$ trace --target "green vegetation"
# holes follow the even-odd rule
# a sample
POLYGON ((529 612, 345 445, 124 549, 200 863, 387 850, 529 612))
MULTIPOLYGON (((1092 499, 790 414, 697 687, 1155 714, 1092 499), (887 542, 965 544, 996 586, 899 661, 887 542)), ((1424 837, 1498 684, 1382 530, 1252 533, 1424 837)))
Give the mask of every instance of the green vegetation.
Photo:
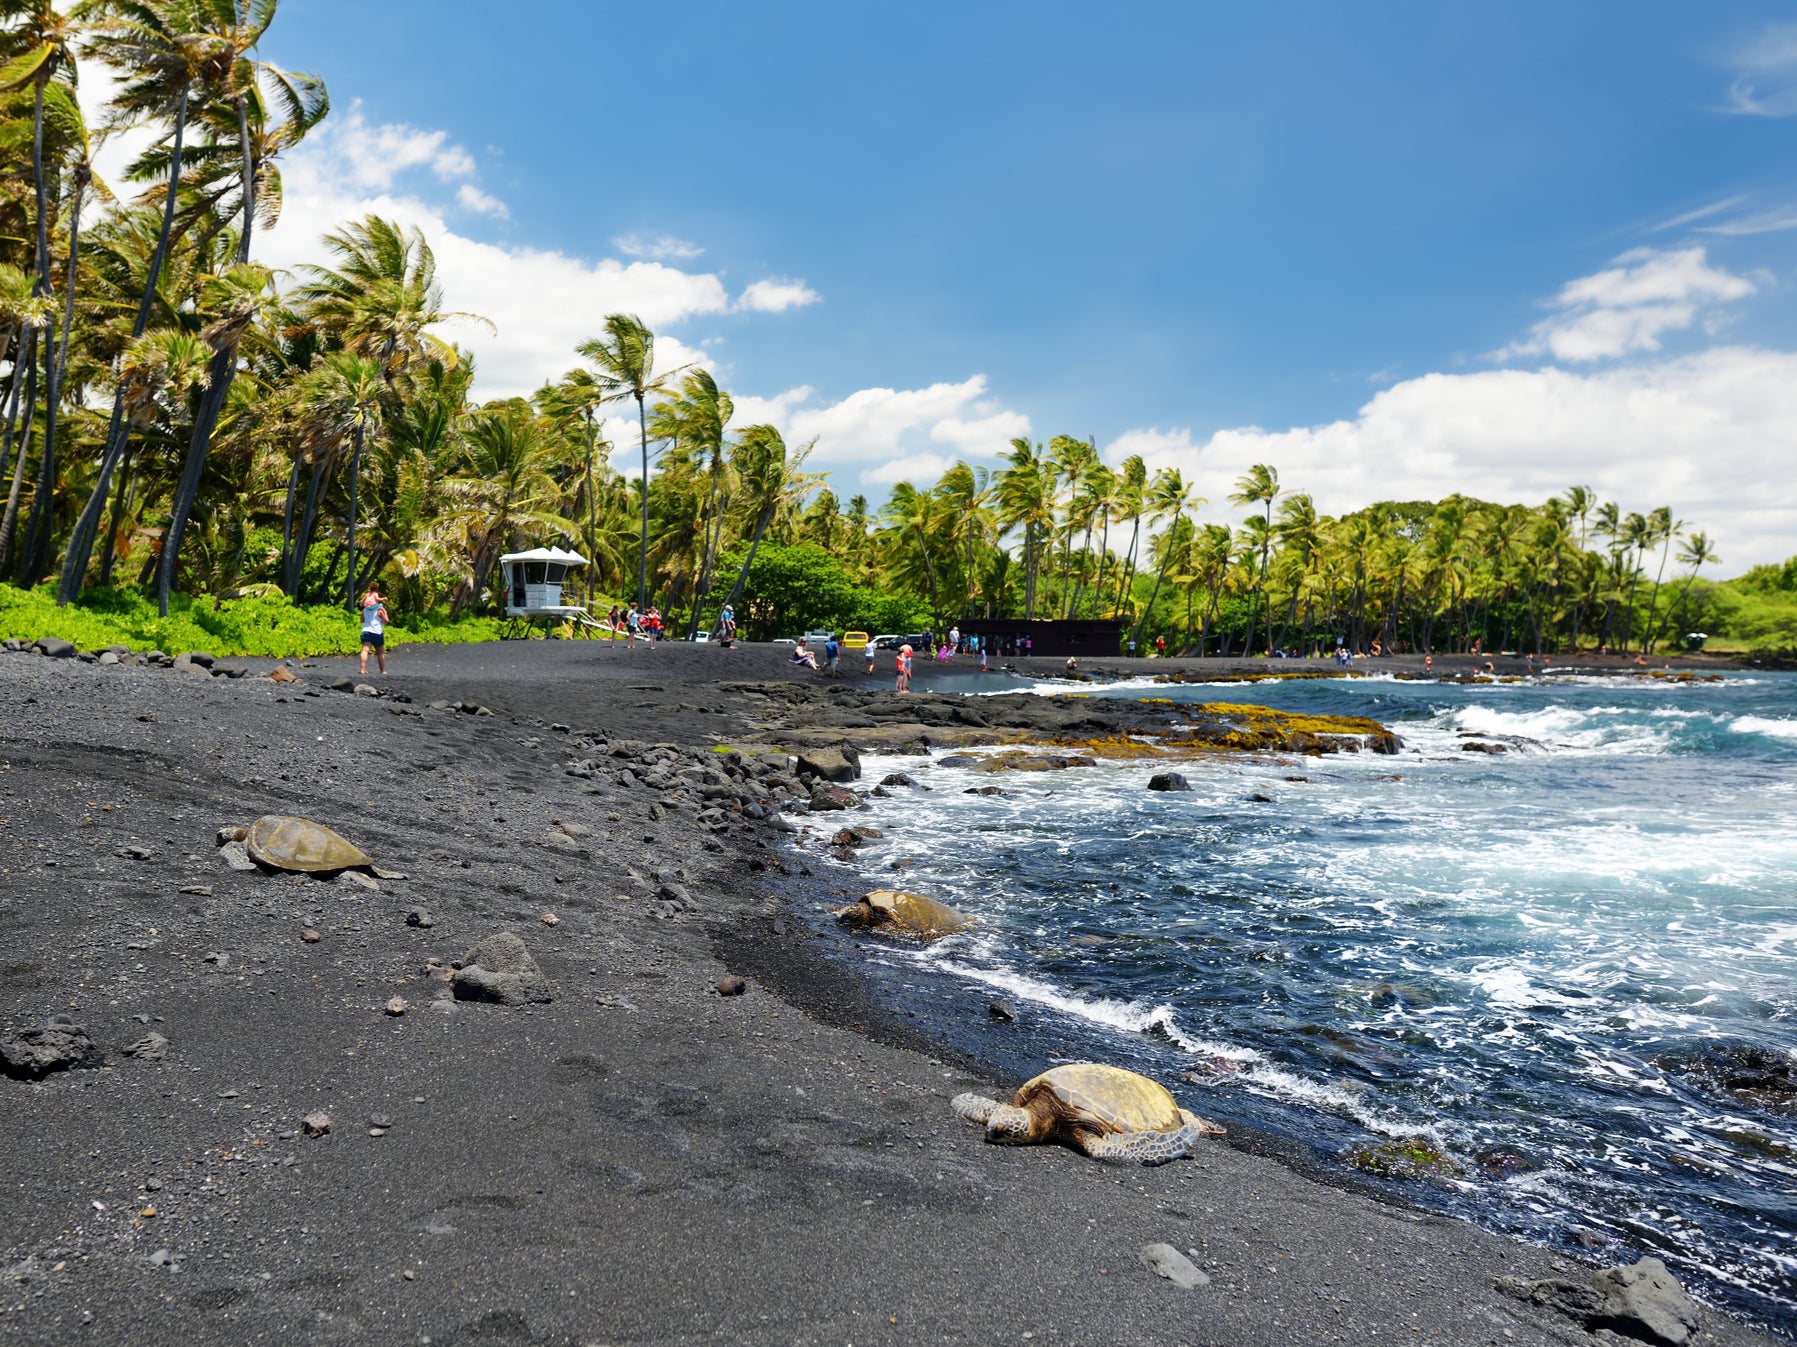
POLYGON ((0 607, 9 630, 95 642, 198 644, 299 653, 346 647, 335 612, 376 581, 408 636, 487 636, 502 553, 553 542, 592 558, 571 587, 594 608, 610 593, 660 605, 674 634, 712 625, 729 602, 750 637, 786 636, 811 625, 906 632, 967 619, 1111 618, 1137 643, 1212 654, 1351 649, 1654 649, 1699 626, 1737 643, 1797 646, 1797 604, 1787 567, 1713 586, 1697 575, 1718 560, 1705 535, 1687 530, 1668 507, 1632 514, 1577 487, 1543 505, 1390 501, 1332 519, 1265 465, 1209 487, 1249 512, 1239 529, 1210 519, 1196 485, 1134 457, 1110 465, 1087 439, 1017 440, 993 469, 957 461, 933 484, 897 483, 883 504, 840 498, 773 424, 734 425, 735 402, 705 368, 658 368, 655 334, 632 314, 593 315, 594 336, 569 354, 581 362, 527 397, 475 402, 471 356, 436 334, 447 313, 426 237, 380 216, 344 222, 282 288, 254 260, 254 241, 280 221, 281 157, 329 115, 324 84, 256 57, 279 0, 82 0, 65 12, 50 0, 0 4, 0 576, 20 587, 0 607), (148 131, 148 143, 116 185, 96 180, 74 78, 80 63, 102 64, 115 76, 99 132, 148 131), (615 411, 630 430, 625 477, 601 432, 615 411), (65 610, 47 620, 46 586, 65 610))
MULTIPOLYGON (((359 648, 359 620, 335 607, 298 607, 281 594, 218 601, 172 595, 169 615, 162 617, 153 598, 135 589, 89 589, 79 605, 57 606, 50 587, 28 592, 0 583, 0 638, 58 636, 88 650, 123 644, 139 651, 155 648, 170 654, 201 650, 217 655, 308 656, 355 653, 359 648)), ((404 617, 388 628, 388 646, 411 642, 474 642, 498 639, 497 619, 473 616, 453 621, 440 614, 404 617)))
POLYGON ((1349 1163, 1366 1173, 1385 1178, 1410 1179, 1443 1179, 1457 1176, 1464 1172, 1463 1167, 1434 1143, 1424 1138, 1416 1137, 1370 1144, 1362 1143, 1351 1146, 1346 1153, 1349 1163))

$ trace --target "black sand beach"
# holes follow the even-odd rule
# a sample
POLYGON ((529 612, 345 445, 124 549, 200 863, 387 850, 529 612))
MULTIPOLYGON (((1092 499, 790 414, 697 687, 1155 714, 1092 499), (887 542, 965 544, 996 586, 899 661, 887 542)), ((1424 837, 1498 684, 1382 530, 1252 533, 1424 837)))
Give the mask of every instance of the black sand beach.
MULTIPOLYGON (((775 649, 543 643, 397 650, 379 697, 328 689, 355 661, 304 661, 296 684, 268 681, 269 661, 235 661, 251 678, 0 654, 0 1033, 31 1029, 60 1013, 87 1029, 104 1064, 0 1085, 0 1341, 155 1343, 1105 1343, 1110 1344, 1557 1343, 1601 1340, 1498 1289, 1498 1278, 1583 1277, 1570 1259, 1321 1182, 1238 1137, 1156 1170, 1103 1166, 1061 1148, 993 1148, 947 1108, 959 1089, 1008 1090, 994 1050, 951 1053, 877 1005, 804 918, 829 897, 787 831, 720 809, 779 778, 763 766, 732 778, 713 746, 765 728, 780 699, 752 686, 815 680, 775 649), (266 813, 297 813, 335 827, 404 879, 319 879, 228 870, 214 833, 266 813), (477 941, 500 930, 519 934, 554 988, 551 1002, 511 1007, 455 1001, 441 975, 477 941), (1143 1265, 1139 1251, 1158 1242, 1188 1251, 1211 1284, 1184 1290, 1143 1265), (125 1053, 152 1033, 168 1040, 159 1061, 125 1053), (308 1138, 302 1119, 329 1113, 329 1134, 308 1138), (727 974, 747 977, 743 995, 718 995, 727 974)), ((1771 1341, 1709 1309, 1696 1342, 1771 1341)))

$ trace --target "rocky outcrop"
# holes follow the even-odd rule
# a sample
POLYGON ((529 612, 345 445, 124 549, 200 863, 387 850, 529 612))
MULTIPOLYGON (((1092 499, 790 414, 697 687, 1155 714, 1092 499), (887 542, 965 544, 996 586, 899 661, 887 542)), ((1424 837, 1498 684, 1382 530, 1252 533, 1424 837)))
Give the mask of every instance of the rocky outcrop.
POLYGON ((861 773, 859 752, 851 745, 844 743, 835 746, 808 748, 798 752, 797 770, 828 781, 839 783, 859 779, 861 773))
POLYGON ((1155 774, 1150 779, 1146 788, 1151 791, 1164 792, 1187 792, 1191 790, 1190 784, 1182 773, 1175 771, 1168 771, 1155 774))
POLYGON ((1659 1259, 1647 1257, 1634 1264, 1600 1269, 1583 1281, 1556 1278, 1533 1281, 1502 1277, 1497 1284, 1501 1290, 1529 1303, 1563 1314, 1591 1332, 1603 1330, 1663 1347, 1683 1347, 1692 1340, 1699 1326, 1699 1310, 1659 1259))
POLYGON ((15 1079, 36 1080, 59 1071, 102 1065, 103 1056, 86 1029, 65 1015, 54 1015, 41 1029, 25 1030, 0 1039, 0 1072, 15 1079))
POLYGON ((450 983, 456 999, 494 1003, 511 1006, 549 1002, 554 998, 551 986, 522 940, 511 932, 500 932, 486 938, 469 950, 450 983))

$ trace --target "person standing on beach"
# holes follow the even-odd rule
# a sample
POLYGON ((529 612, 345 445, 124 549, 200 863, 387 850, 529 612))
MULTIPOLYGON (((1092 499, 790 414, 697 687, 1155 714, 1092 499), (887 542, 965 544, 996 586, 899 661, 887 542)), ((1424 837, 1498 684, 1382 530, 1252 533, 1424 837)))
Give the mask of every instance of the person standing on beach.
POLYGON ((384 606, 384 598, 379 592, 378 587, 371 585, 362 601, 360 670, 363 675, 367 675, 369 654, 372 649, 375 653, 380 674, 386 675, 384 655, 384 629, 390 618, 384 606))
POLYGON ((876 647, 870 639, 864 649, 867 676, 872 676, 876 670, 876 647))
POLYGON ((900 695, 908 694, 913 648, 908 644, 901 646, 896 658, 895 692, 900 695))
POLYGON ((640 628, 641 618, 634 601, 629 604, 625 616, 625 622, 627 638, 627 649, 634 651, 635 642, 640 628))
POLYGON ((610 609, 607 620, 609 631, 608 639, 615 640, 622 621, 622 615, 618 606, 614 603, 610 609))

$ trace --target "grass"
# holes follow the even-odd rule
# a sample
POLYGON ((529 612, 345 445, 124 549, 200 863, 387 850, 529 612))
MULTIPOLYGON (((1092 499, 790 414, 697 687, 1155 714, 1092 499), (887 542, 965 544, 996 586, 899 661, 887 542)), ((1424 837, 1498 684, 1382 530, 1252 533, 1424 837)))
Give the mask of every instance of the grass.
MULTIPOLYGON (((305 657, 356 653, 359 647, 359 617, 332 606, 295 606, 283 596, 215 601, 208 597, 173 596, 168 618, 159 617, 154 601, 134 588, 89 590, 76 605, 56 606, 53 583, 28 591, 0 583, 0 639, 55 636, 88 650, 123 644, 137 650, 160 649, 169 654, 201 650, 220 656, 305 657)), ((479 642, 498 639, 500 623, 492 618, 400 613, 388 627, 387 644, 479 642)))

